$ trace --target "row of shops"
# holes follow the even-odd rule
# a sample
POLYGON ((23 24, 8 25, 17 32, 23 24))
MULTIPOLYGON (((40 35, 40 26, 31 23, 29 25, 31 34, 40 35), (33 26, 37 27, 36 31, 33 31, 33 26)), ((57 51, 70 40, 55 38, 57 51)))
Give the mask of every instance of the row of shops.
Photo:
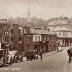
POLYGON ((42 50, 46 52, 47 52, 51 51, 56 50, 57 46, 57 37, 55 33, 52 33, 46 30, 37 30, 33 29, 30 31, 32 33, 28 34, 23 34, 23 46, 22 47, 24 48, 21 48, 25 51, 30 50, 39 50, 37 51, 42 50))

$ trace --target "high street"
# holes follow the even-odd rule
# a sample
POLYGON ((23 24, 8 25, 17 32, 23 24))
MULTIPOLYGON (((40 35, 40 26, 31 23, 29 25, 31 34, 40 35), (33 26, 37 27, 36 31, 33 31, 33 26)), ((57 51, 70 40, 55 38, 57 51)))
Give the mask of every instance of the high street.
POLYGON ((39 60, 26 61, 18 63, 14 63, 13 65, 5 67, 0 68, 0 72, 72 72, 72 63, 68 63, 68 60, 67 49, 64 48, 63 51, 59 52, 56 52, 52 54, 44 56, 43 59, 44 60, 37 59, 39 60))

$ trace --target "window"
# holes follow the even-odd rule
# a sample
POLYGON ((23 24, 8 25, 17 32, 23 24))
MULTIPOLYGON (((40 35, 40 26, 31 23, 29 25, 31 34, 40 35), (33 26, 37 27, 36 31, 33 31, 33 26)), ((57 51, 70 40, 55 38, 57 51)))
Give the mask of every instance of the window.
POLYGON ((61 36, 61 32, 59 32, 59 36, 61 36))
POLYGON ((44 41, 46 41, 46 36, 44 36, 44 41))
POLYGON ((47 36, 45 34, 43 37, 44 42, 45 41, 47 41, 47 36))
POLYGON ((65 36, 68 36, 69 32, 64 33, 67 35, 65 36))
POLYGON ((44 41, 44 37, 43 35, 43 39, 44 41))
POLYGON ((65 36, 65 32, 63 32, 63 36, 65 36))
POLYGON ((27 33, 27 31, 28 30, 24 29, 24 33, 27 33))
POLYGON ((46 37, 46 42, 47 40, 47 35, 46 37))
POLYGON ((50 39, 51 41, 51 37, 50 35, 50 39))
POLYGON ((64 37, 68 36, 68 32, 63 32, 63 36, 66 36, 64 37))
POLYGON ((35 41, 37 41, 37 36, 35 36, 35 41))
POLYGON ((38 36, 38 41, 40 41, 40 36, 38 36))
POLYGON ((13 34, 13 29, 11 29, 11 34, 13 34))

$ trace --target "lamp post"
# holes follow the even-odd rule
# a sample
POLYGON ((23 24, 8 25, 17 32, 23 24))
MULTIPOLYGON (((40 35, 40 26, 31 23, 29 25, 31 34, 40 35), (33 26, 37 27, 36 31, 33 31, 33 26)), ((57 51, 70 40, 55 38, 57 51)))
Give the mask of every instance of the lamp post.
POLYGON ((43 41, 44 45, 44 57, 45 55, 45 41, 43 41))
POLYGON ((25 46, 26 41, 25 43, 26 40, 27 42, 26 37, 27 37, 26 34, 24 34, 23 39, 23 47, 24 53, 26 51, 25 46))
POLYGON ((54 50, 56 50, 55 47, 56 41, 54 39, 54 50))

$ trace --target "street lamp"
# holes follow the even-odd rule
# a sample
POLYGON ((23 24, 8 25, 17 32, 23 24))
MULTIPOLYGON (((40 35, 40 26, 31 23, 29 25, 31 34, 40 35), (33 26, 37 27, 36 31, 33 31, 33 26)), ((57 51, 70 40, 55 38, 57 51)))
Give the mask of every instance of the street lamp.
POLYGON ((54 40, 54 45, 53 50, 56 50, 55 44, 56 46, 56 40, 54 40))
POLYGON ((45 41, 43 41, 44 45, 44 57, 45 55, 45 41))

